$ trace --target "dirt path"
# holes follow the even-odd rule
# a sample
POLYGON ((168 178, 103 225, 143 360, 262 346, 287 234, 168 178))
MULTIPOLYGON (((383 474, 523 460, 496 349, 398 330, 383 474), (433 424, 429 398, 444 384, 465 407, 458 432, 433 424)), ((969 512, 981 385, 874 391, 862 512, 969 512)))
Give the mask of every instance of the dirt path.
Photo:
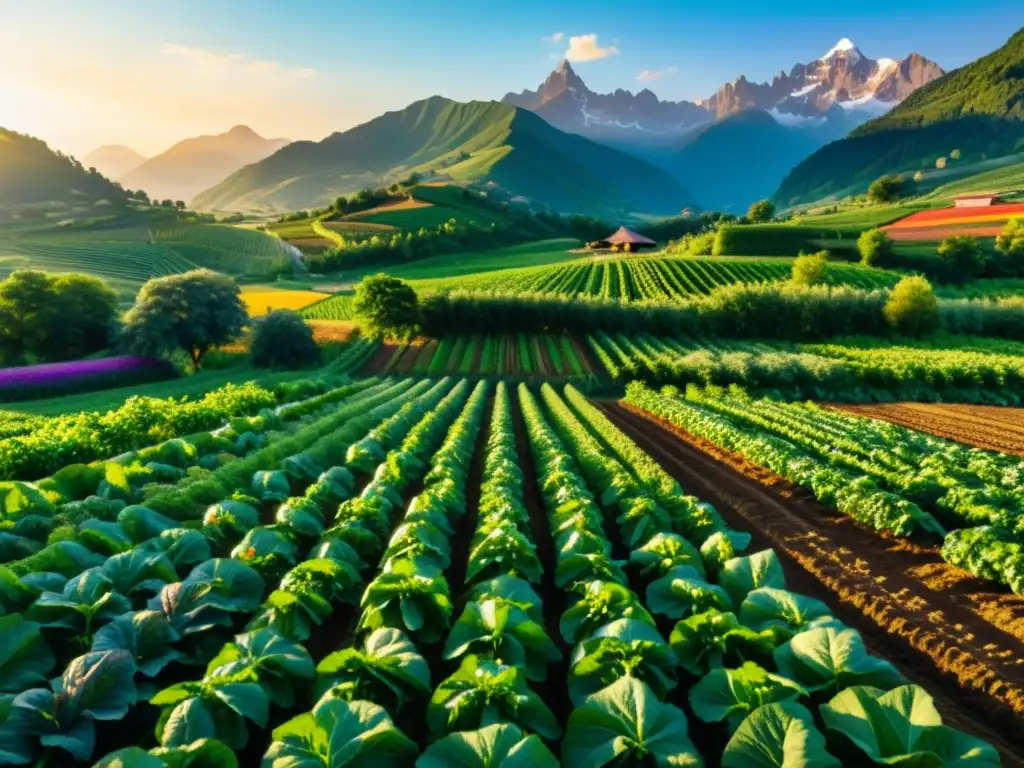
POLYGON ((992 406, 951 405, 923 403, 895 403, 872 405, 829 405, 833 409, 889 422, 933 434, 940 437, 990 450, 1024 456, 1024 409, 992 406))
POLYGON ((948 724, 976 734, 999 747, 1005 765, 1024 765, 1024 728, 1024 599, 991 591, 991 586, 943 563, 935 550, 859 529, 851 520, 816 503, 806 492, 728 452, 628 406, 607 401, 596 403, 624 432, 674 476, 685 490, 715 505, 729 524, 754 536, 752 551, 772 546, 785 564, 790 589, 828 602, 839 619, 861 631, 872 651, 894 662, 909 680, 927 687, 948 724))

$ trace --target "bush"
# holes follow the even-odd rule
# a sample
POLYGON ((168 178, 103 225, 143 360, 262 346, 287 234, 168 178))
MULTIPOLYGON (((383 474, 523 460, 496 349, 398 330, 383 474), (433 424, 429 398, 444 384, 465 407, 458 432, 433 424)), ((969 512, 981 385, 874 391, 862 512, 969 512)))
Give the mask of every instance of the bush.
POLYGON ((296 369, 312 365, 320 361, 320 350, 314 339, 312 329, 297 312, 290 310, 278 310, 270 313, 254 322, 250 350, 253 366, 261 368, 296 369))
POLYGON ((995 244, 996 249, 1003 257, 1009 272, 1014 273, 1024 272, 1024 218, 1011 218, 996 239, 995 244))
POLYGON ((770 221, 773 217, 775 212, 775 207, 768 199, 763 199, 750 205, 747 216, 748 220, 754 223, 758 223, 770 221))
POLYGON ((419 331, 420 313, 417 294, 407 283, 384 274, 378 274, 364 279, 357 286, 353 307, 361 329, 367 335, 373 337, 383 336, 387 337, 406 338, 413 336, 419 331))
POLYGON ((883 313, 890 326, 907 335, 918 336, 933 332, 939 327, 939 303, 928 280, 921 276, 905 277, 893 288, 883 309, 883 313))
POLYGON ((857 240, 857 245, 861 258, 861 263, 866 266, 879 267, 887 266, 892 260, 894 253, 893 242, 885 232, 878 228, 864 231, 857 240))
POLYGON ((974 276, 983 271, 985 263, 984 254, 977 239, 969 235, 953 235, 942 240, 937 250, 941 259, 951 269, 951 274, 957 282, 962 281, 974 276))
POLYGON ((886 203, 894 201, 904 193, 904 183, 902 177, 890 175, 884 175, 875 180, 869 187, 867 194, 869 201, 876 203, 886 203))
POLYGON ((811 255, 802 255, 795 259, 792 266, 792 282, 796 284, 810 286, 819 284, 824 282, 826 277, 827 251, 821 251, 811 255))

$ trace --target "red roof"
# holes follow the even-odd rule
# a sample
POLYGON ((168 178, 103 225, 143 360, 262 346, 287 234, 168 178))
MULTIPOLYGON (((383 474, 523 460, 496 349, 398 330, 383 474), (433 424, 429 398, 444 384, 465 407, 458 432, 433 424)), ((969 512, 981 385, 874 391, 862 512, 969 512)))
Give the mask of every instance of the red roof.
POLYGON ((613 244, 653 245, 657 244, 652 240, 630 230, 622 226, 614 233, 605 239, 605 242, 613 244))

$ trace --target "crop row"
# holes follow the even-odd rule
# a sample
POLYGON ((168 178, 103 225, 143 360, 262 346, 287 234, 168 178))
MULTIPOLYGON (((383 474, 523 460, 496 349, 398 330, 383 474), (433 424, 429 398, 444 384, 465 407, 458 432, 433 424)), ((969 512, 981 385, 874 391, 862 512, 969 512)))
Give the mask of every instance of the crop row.
POLYGON ((490 385, 444 381, 374 385, 310 413, 304 426, 212 471, 203 470, 164 489, 138 489, 148 507, 124 507, 110 526, 93 526, 127 549, 92 553, 82 542, 64 542, 86 562, 19 563, 0 570, 0 617, 14 650, 0 659, 0 740, 11 762, 84 760, 153 726, 160 747, 119 749, 97 765, 252 765, 268 741, 264 764, 438 766, 527 762, 554 767, 559 740, 562 764, 590 768, 614 764, 701 765, 701 752, 723 766, 889 763, 920 752, 935 764, 962 759, 973 765, 998 765, 992 747, 944 726, 924 690, 906 683, 892 665, 868 654, 857 632, 840 624, 823 604, 786 590, 781 565, 770 550, 742 556, 750 537, 727 529, 715 509, 694 499, 570 385, 561 394, 546 384, 538 397, 521 384, 517 397, 533 472, 524 472, 513 399, 504 383, 495 392, 483 454, 474 461, 490 385), (55 665, 67 662, 52 691, 40 686, 55 665), (691 729, 684 708, 705 725, 691 729), (344 610, 363 591, 357 612, 344 610))
POLYGON ((653 384, 739 386, 761 393, 778 395, 785 399, 828 399, 858 402, 895 399, 920 400, 952 399, 956 401, 1016 404, 1024 397, 1024 357, 1003 351, 944 348, 929 349, 898 346, 861 346, 857 343, 810 344, 653 336, 649 334, 626 335, 597 332, 587 335, 588 346, 612 380, 625 381, 638 378, 653 384))
POLYGON ((461 334, 444 336, 437 340, 429 340, 423 343, 398 346, 383 366, 381 373, 411 373, 423 375, 477 375, 582 376, 588 373, 587 363, 568 335, 528 334, 509 335, 461 334))
POLYGON ((1015 593, 1024 593, 1024 463, 1017 457, 980 450, 885 422, 824 409, 811 403, 782 403, 766 399, 754 400, 740 392, 688 387, 684 395, 670 388, 660 395, 637 383, 627 387, 627 401, 811 490, 818 500, 875 529, 901 536, 921 536, 942 539, 944 559, 977 575, 1008 585, 1015 593))

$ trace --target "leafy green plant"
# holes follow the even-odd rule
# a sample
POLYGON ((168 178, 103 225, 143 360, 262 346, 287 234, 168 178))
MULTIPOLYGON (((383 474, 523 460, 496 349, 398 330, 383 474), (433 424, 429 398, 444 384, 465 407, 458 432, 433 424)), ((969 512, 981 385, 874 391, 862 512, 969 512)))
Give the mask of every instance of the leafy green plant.
POLYGON ((458 659, 471 653, 484 658, 501 659, 504 663, 524 669, 528 680, 547 680, 547 666, 562 657, 559 651, 540 623, 531 618, 526 611, 515 604, 499 598, 492 598, 479 602, 469 602, 449 633, 443 655, 444 659, 458 659))
POLYGON ((674 653, 655 628, 643 622, 630 619, 619 619, 605 625, 576 646, 572 656, 568 685, 571 699, 578 707, 591 694, 628 675, 644 681, 660 700, 677 685, 676 670, 678 663, 674 653))
POLYGON ((562 733, 553 714, 540 697, 529 688, 523 671, 513 666, 507 666, 498 661, 483 660, 471 655, 464 658, 458 670, 438 685, 431 698, 427 713, 427 722, 432 734, 439 736, 455 731, 468 730, 502 722, 518 725, 547 739, 555 741, 562 733))
POLYGON ((715 668, 728 664, 738 664, 748 660, 770 659, 775 646, 773 633, 768 630, 755 631, 739 621, 733 613, 710 609, 683 619, 676 624, 670 636, 670 644, 681 666, 693 675, 703 675, 715 668))
POLYGON ((138 747, 129 747, 110 754, 95 764, 92 768, 238 768, 238 761, 234 751, 215 739, 203 738, 181 747, 157 747, 147 751, 138 747))
POLYGON ((782 589, 763 587, 748 593, 740 606, 739 619, 742 624, 755 631, 771 630, 778 642, 788 640, 795 634, 819 622, 825 621, 839 625, 827 605, 817 600, 782 589))
POLYGON ((361 649, 347 648, 331 653, 320 662, 316 669, 318 690, 323 694, 330 690, 334 697, 352 701, 364 699, 382 703, 389 712, 396 713, 408 699, 418 695, 427 695, 431 692, 429 670, 425 661, 405 634, 397 629, 380 628, 368 635, 361 649))
POLYGON ((722 587, 706 582, 692 566, 676 566, 664 576, 649 585, 647 591, 647 604, 652 612, 676 619, 712 608, 728 612, 733 606, 728 594, 722 587))
POLYGON ((427 748, 416 762, 416 768, 449 768, 456 765, 466 768, 559 768, 559 762, 537 735, 527 735, 516 726, 504 723, 498 723, 472 731, 456 732, 443 737, 427 748))
POLYGON ((594 580, 577 588, 578 599, 565 611, 560 620, 560 632, 567 643, 574 644, 589 636, 606 623, 621 618, 629 618, 646 623, 653 627, 655 623, 653 618, 634 593, 626 587, 612 581, 594 580))
POLYGON ((843 691, 819 709, 826 729, 841 736, 872 763, 924 766, 1000 766, 1000 758, 994 747, 979 739, 944 725, 929 695, 917 685, 904 685, 887 692, 874 687, 857 685, 843 691))
MULTIPOLYGON (((279 588, 270 594, 248 626, 249 630, 268 627, 292 641, 303 642, 309 637, 313 627, 318 626, 333 613, 335 603, 355 603, 356 589, 361 580, 356 568, 348 560, 319 557, 304 561, 286 573, 279 583, 279 588)), ((360 562, 357 554, 341 542, 335 542, 337 553, 360 562)))
POLYGON ((42 634, 40 624, 26 619, 19 613, 0 616, 0 693, 18 693, 36 684, 43 683, 56 664, 54 655, 42 634))
POLYGON ((734 669, 714 668, 689 690, 689 700, 695 715, 705 722, 727 721, 731 730, 735 729, 746 716, 763 704, 793 700, 806 695, 807 691, 791 679, 770 672, 753 662, 745 662, 741 667, 734 669))
POLYGON ((452 610, 447 583, 439 569, 429 564, 403 559, 388 562, 384 569, 366 588, 361 603, 362 612, 359 627, 372 630, 383 627, 390 627, 403 629, 420 637, 426 642, 432 642, 440 639, 448 628, 452 610))
POLYGON ((115 650, 85 654, 74 659, 68 664, 62 675, 51 682, 51 689, 38 688, 25 691, 12 700, 12 708, 20 710, 24 731, 42 748, 56 747, 70 753, 75 759, 83 761, 90 758, 95 747, 96 720, 120 720, 136 702, 137 693, 134 681, 135 665, 129 652, 115 650))
POLYGON ((701 759, 688 737, 686 715, 675 706, 660 702, 647 686, 636 678, 627 676, 592 695, 570 714, 561 751, 562 764, 575 768, 599 768, 610 765, 639 765, 647 761, 660 768, 675 766, 700 766, 701 759))
POLYGON ((417 751, 416 744, 397 729, 386 711, 378 705, 365 701, 350 701, 335 697, 329 692, 320 699, 311 711, 293 718, 273 731, 273 741, 264 756, 264 765, 321 766, 325 768, 405 768, 413 761, 417 751))
POLYGON ((643 546, 633 549, 630 554, 630 562, 637 567, 641 576, 645 578, 660 578, 677 566, 684 565, 692 566, 703 578, 704 570, 699 550, 679 534, 662 532, 654 535, 643 546))
POLYGON ((741 605, 748 593, 762 587, 785 588, 785 579, 782 567, 773 550, 767 549, 748 556, 733 558, 722 564, 718 579, 719 584, 729 593, 734 605, 741 605))
POLYGON ((276 704, 286 707, 294 705, 296 686, 313 679, 315 672, 314 664, 308 652, 303 646, 287 639, 270 629, 260 629, 235 636, 234 642, 226 643, 219 653, 208 663, 207 676, 216 678, 225 677, 237 679, 246 674, 254 676, 276 704))
POLYGON ((157 611, 146 610, 124 614, 99 629, 93 637, 91 651, 98 652, 120 650, 128 652, 134 660, 139 673, 149 678, 155 677, 169 664, 184 657, 184 653, 173 646, 181 638, 165 615, 157 611))
POLYGON ((727 744, 723 752, 721 764, 723 768, 777 768, 781 766, 805 766, 809 768, 840 768, 841 762, 827 752, 825 738, 816 727, 812 714, 804 707, 793 700, 762 705, 753 711, 740 725, 727 744))
POLYGON ((855 685, 873 685, 886 689, 901 685, 905 680, 895 667, 886 660, 869 655, 858 632, 852 629, 827 626, 808 629, 796 635, 788 642, 776 649, 774 657, 779 672, 797 682, 809 691, 829 695, 855 685))
POLYGON ((71 579, 66 583, 61 593, 43 592, 26 612, 26 618, 37 622, 44 627, 57 628, 68 631, 85 643, 89 642, 97 626, 131 610, 131 603, 128 598, 116 592, 111 581, 104 576, 100 568, 91 568, 71 579))

